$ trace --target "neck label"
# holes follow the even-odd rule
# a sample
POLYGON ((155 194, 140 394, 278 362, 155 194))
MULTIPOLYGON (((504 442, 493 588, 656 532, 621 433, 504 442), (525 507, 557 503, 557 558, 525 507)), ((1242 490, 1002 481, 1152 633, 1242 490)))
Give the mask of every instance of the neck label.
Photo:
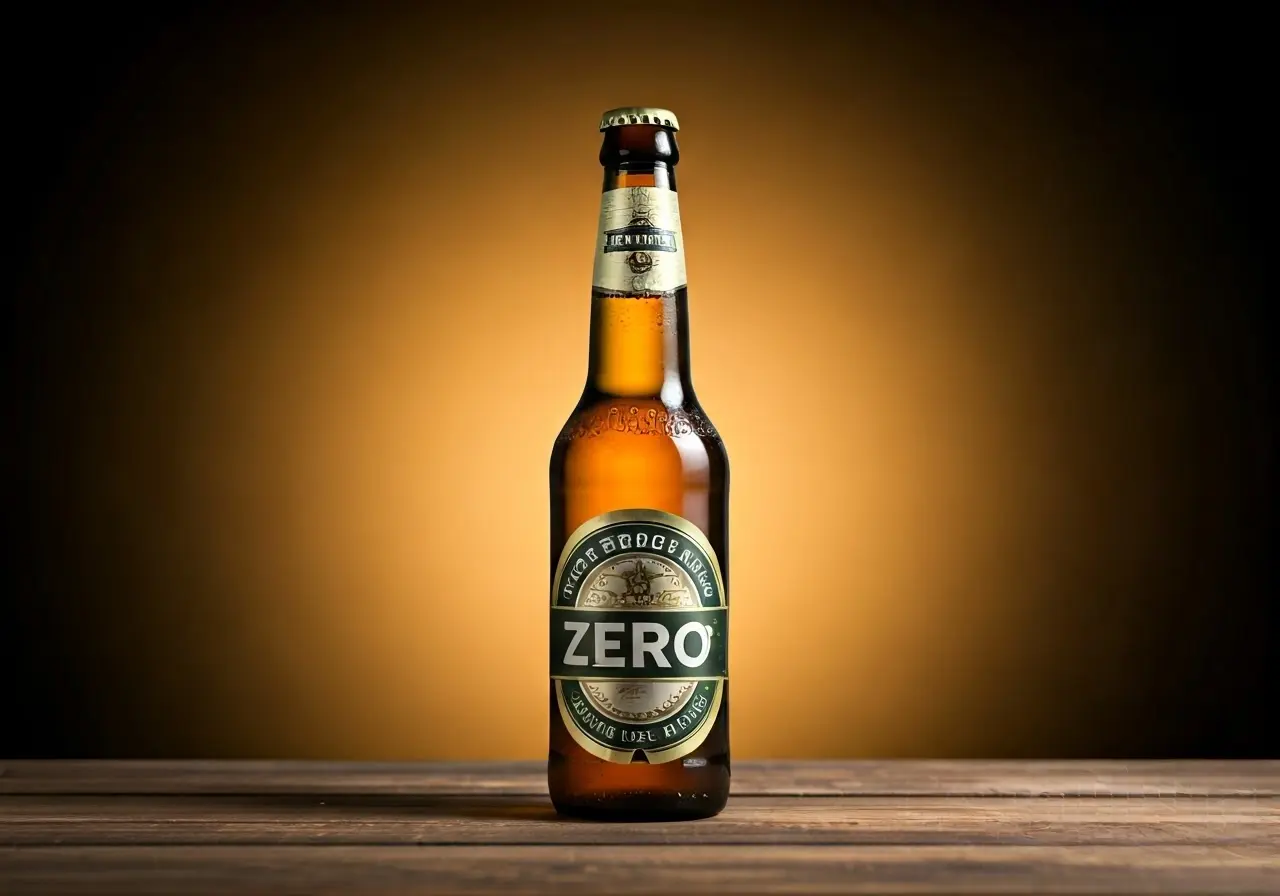
POLYGON ((627 297, 668 295, 686 284, 684 253, 677 193, 668 189, 652 187, 629 187, 603 192, 592 285, 600 295, 627 297))

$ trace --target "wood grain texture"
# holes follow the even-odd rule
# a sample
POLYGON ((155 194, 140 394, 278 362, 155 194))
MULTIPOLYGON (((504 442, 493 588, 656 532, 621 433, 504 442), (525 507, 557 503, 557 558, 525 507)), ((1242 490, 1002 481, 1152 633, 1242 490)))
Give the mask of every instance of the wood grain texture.
POLYGON ((547 799, 520 797, 339 797, 65 797, 29 796, 0 799, 0 846, 55 844, 87 846, 116 845, 463 845, 467 844, 580 845, 691 843, 712 845, 805 844, 1168 845, 1271 844, 1280 855, 1280 798, 1203 798, 1099 800, 990 798, 736 798, 719 817, 698 822, 597 824, 557 818, 547 799))
POLYGON ((737 847, 666 844, 611 846, 280 847, 56 847, 0 852, 0 865, 9 894, 58 893, 185 894, 234 892, 531 894, 575 892, 624 894, 765 893, 906 893, 1153 892, 1180 893, 1274 892, 1280 885, 1280 861, 1271 847, 1157 846, 1072 847, 1068 846, 783 846, 737 847))
POLYGON ((617 893, 1056 893, 1280 893, 1280 762, 747 762, 735 767, 733 796, 724 814, 701 822, 598 824, 559 819, 549 807, 541 764, 342 764, 299 762, 0 762, 0 894, 87 893, 560 893, 568 890, 617 893))
MULTIPOLYGON (((1280 796, 1280 760, 1240 761, 956 761, 924 760, 916 761, 787 761, 735 763, 733 777, 734 795, 885 796, 945 795, 952 796, 1280 796)), ((485 763, 337 763, 294 761, 0 761, 0 794, 35 793, 247 793, 372 794, 395 793, 545 795, 545 764, 537 762, 485 763)))

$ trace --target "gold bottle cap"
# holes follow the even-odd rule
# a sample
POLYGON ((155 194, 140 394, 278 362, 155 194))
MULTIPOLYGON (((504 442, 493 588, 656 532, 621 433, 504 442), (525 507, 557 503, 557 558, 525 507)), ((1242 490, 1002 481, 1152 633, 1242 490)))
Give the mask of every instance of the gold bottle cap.
POLYGON ((599 130, 603 131, 611 127, 638 124, 657 125, 668 128, 674 131, 679 129, 678 120, 673 113, 665 109, 650 107, 620 107, 606 112, 602 115, 599 130))

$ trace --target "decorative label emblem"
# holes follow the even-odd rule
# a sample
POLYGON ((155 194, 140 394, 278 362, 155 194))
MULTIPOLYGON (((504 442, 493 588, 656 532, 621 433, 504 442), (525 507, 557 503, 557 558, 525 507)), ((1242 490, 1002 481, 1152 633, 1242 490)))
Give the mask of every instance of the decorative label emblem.
POLYGON ((685 519, 657 510, 625 510, 608 513, 586 522, 568 539, 555 575, 551 610, 550 667, 562 720, 577 743, 594 755, 613 762, 645 761, 658 764, 685 756, 702 744, 719 711, 727 672, 727 608, 717 557, 702 533, 685 519))
POLYGON ((597 292, 609 296, 649 296, 669 294, 686 283, 677 194, 669 189, 651 187, 628 187, 602 193, 599 238, 593 280, 597 292))

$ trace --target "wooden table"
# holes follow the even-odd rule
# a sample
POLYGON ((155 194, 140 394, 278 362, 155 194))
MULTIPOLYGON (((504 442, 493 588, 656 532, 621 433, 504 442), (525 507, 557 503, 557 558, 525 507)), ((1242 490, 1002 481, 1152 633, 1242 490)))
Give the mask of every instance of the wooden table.
POLYGON ((0 762, 0 894, 60 892, 167 893, 237 892, 308 893, 538 893, 593 892, 617 894, 868 892, 1280 892, 1280 762, 981 762, 896 761, 736 764, 730 807, 716 819, 678 823, 606 824, 559 820, 549 808, 542 764, 339 764, 292 762, 0 762))

